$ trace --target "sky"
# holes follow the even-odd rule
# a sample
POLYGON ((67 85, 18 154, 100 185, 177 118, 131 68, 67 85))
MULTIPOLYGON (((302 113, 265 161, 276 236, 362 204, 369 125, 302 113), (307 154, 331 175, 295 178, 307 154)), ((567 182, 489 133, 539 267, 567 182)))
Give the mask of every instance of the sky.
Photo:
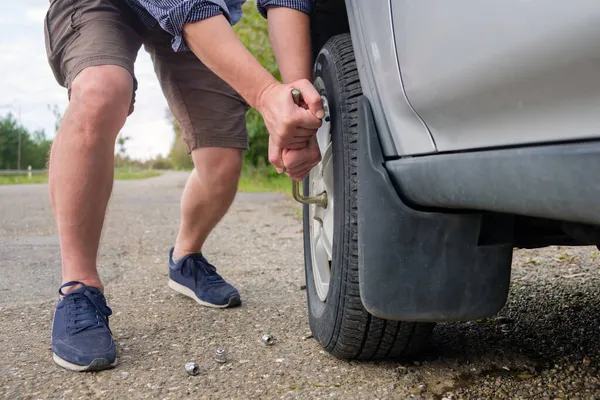
MULTIPOLYGON (((25 128, 31 131, 43 129, 49 137, 53 137, 55 119, 47 105, 57 105, 62 113, 67 108, 68 102, 66 89, 58 85, 47 62, 44 40, 43 20, 49 4, 48 0, 0 0, 2 11, 0 15, 0 117, 10 112, 17 117, 20 109, 21 121, 25 128)), ((166 117, 167 103, 163 96, 149 56, 142 48, 134 68, 139 85, 136 95, 135 111, 128 119, 121 133, 132 138, 126 145, 127 154, 134 159, 144 160, 159 155, 168 155, 173 139, 173 132, 166 117)))

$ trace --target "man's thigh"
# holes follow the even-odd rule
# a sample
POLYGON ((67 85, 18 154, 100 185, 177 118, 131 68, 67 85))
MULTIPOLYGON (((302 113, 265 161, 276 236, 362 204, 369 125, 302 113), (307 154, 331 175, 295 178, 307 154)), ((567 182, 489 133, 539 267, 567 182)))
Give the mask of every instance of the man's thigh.
POLYGON ((58 83, 70 90, 72 82, 79 73, 86 68, 101 65, 115 65, 123 68, 130 72, 135 83, 134 70, 134 63, 142 41, 140 33, 142 28, 137 18, 122 0, 53 0, 50 5, 45 20, 45 35, 46 49, 49 63, 58 83))
POLYGON ((181 135, 190 152, 197 148, 208 147, 218 147, 248 149, 248 141, 245 118, 249 106, 238 93, 209 69, 191 52, 174 52, 171 47, 171 37, 163 31, 157 29, 150 31, 144 40, 144 44, 153 61, 156 73, 170 108, 181 129, 181 135))

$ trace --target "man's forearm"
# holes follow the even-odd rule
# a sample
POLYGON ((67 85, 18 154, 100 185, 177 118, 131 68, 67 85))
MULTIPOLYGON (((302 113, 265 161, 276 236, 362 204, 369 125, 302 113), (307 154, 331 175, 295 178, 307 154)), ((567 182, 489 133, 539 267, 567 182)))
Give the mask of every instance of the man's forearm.
POLYGON ((302 79, 306 79, 312 82, 312 70, 311 66, 312 62, 310 35, 309 15, 291 8, 281 7, 268 8, 268 24, 270 41, 284 82, 288 83, 302 79))
POLYGON ((188 46, 203 63, 239 93, 248 103, 252 107, 258 109, 260 105, 260 98, 263 92, 270 86, 277 83, 274 77, 265 69, 259 63, 244 46, 239 40, 224 16, 219 15, 201 21, 185 25, 183 30, 185 39, 188 46))
POLYGON ((274 17, 276 25, 287 22, 299 23, 302 39, 293 38, 293 33, 276 26, 275 33, 284 32, 281 38, 276 39, 277 52, 287 84, 280 84, 248 51, 238 39, 225 17, 219 15, 200 21, 184 25, 183 35, 187 45, 202 62, 241 95, 250 105, 261 113, 269 133, 269 160, 280 173, 289 167, 291 175, 299 179, 304 178, 304 169, 314 165, 319 157, 318 148, 310 147, 309 151, 304 151, 300 160, 292 160, 289 165, 284 165, 281 149, 293 150, 307 148, 325 115, 320 96, 310 81, 310 49, 308 29, 308 18, 301 18, 297 15, 292 16, 292 20, 274 17), (294 103, 291 93, 293 89, 299 90, 307 107, 299 107, 294 103), (291 52, 285 49, 284 41, 287 37, 291 42, 291 52))

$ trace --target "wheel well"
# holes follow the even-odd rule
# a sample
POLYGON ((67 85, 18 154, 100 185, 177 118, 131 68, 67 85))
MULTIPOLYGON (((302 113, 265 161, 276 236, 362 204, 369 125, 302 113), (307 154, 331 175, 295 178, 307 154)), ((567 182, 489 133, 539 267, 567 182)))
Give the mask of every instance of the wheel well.
POLYGON ((511 244, 515 247, 522 248, 532 248, 556 245, 561 246, 579 246, 600 245, 600 227, 577 223, 572 223, 542 218, 516 215, 493 213, 483 213, 479 239, 479 245, 506 244, 511 244))
POLYGON ((317 0, 315 8, 311 16, 310 26, 311 30, 312 56, 314 61, 320 50, 330 38, 336 35, 350 32, 349 24, 345 1, 343 0, 317 0))

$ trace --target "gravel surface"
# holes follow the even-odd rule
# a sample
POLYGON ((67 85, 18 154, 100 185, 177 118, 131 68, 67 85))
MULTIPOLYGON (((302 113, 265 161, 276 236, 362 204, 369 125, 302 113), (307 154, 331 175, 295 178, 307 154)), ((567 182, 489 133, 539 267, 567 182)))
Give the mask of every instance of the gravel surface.
POLYGON ((177 229, 179 196, 187 175, 180 173, 168 173, 155 179, 116 183, 100 251, 100 267, 109 303, 115 313, 111 322, 119 347, 119 367, 98 373, 70 373, 51 362, 50 325, 60 277, 58 241, 44 185, 0 186, 0 382, 0 398, 12 399, 83 398, 155 398, 244 399, 249 398, 472 399, 600 399, 600 276, 598 252, 595 248, 552 248, 517 251, 514 260, 512 291, 507 305, 497 317, 487 320, 438 326, 426 352, 415 362, 342 362, 323 352, 314 339, 307 338, 309 331, 306 313, 299 206, 278 194, 239 194, 230 213, 209 239, 205 254, 242 293, 243 307, 229 310, 206 309, 168 289, 166 259, 177 229), (195 360, 202 371, 198 376, 188 376, 184 370, 185 362, 195 360), (217 347, 227 349, 228 362, 220 365, 212 360, 217 347), (276 344, 268 347, 261 344, 261 335, 268 333, 276 337, 276 344))

